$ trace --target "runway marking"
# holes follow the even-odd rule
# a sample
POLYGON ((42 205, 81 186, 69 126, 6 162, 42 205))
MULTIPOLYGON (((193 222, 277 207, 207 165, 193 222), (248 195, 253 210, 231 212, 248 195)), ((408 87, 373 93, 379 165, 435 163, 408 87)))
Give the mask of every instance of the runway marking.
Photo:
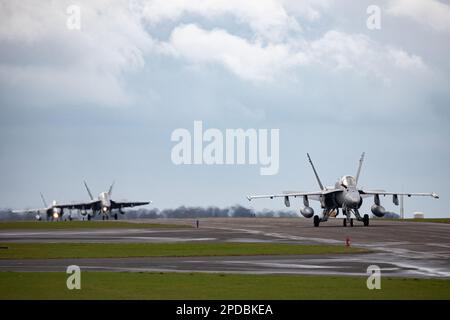
MULTIPOLYGON (((289 257, 278 256, 240 257, 217 257, 199 260, 190 256, 188 259, 171 257, 165 261, 158 258, 144 259, 121 259, 117 260, 101 259, 99 261, 70 259, 46 261, 20 261, 14 262, 0 261, 0 270, 14 270, 14 268, 26 270, 62 270, 64 263, 80 262, 82 268, 96 271, 100 270, 150 272, 196 272, 258 274, 274 274, 349 275, 366 276, 365 269, 371 264, 377 264, 388 276, 450 278, 450 257, 448 237, 438 237, 433 230, 417 232, 411 227, 401 229, 411 229, 398 236, 388 232, 388 237, 376 236, 369 228, 366 237, 362 234, 358 236, 361 242, 352 241, 352 246, 375 250, 371 253, 352 255, 295 256, 289 257), (400 241, 405 239, 417 242, 400 241), (377 238, 383 241, 376 242, 377 238), (419 237, 423 234, 423 240, 419 237)), ((249 228, 269 227, 265 225, 239 225, 235 224, 235 228, 226 226, 222 227, 203 226, 199 229, 182 229, 173 229, 167 230, 125 229, 64 231, 10 232, 0 233, 0 239, 10 237, 18 237, 18 241, 74 241, 78 239, 82 241, 96 240, 100 242, 104 241, 167 242, 197 241, 246 242, 263 242, 344 245, 345 233, 337 232, 333 239, 298 236, 294 229, 282 229, 282 225, 276 229, 255 230, 249 228), (179 232, 182 237, 175 237, 179 232)), ((311 233, 315 236, 321 233, 311 233)))
POLYGON ((169 259, 169 265, 164 266, 158 265, 152 266, 147 264, 159 261, 165 264, 164 260, 156 258, 147 261, 140 259, 99 259, 103 265, 89 265, 86 259, 60 259, 40 261, 0 261, 0 268, 7 271, 12 269, 39 270, 56 270, 63 269, 67 264, 76 263, 83 269, 94 270, 139 271, 195 272, 244 273, 267 274, 277 273, 288 274, 301 274, 364 275, 366 267, 371 264, 379 264, 382 271, 388 272, 389 276, 410 276, 449 278, 448 268, 432 268, 418 264, 413 264, 409 261, 394 261, 392 256, 381 253, 379 254, 368 254, 363 257, 320 259, 306 259, 302 258, 281 260, 275 257, 263 260, 233 260, 216 257, 210 259, 192 260, 185 260, 181 258, 169 259), (112 266, 107 263, 143 263, 141 267, 112 266), (344 269, 362 270, 360 272, 348 272, 344 269), (189 268, 189 264, 197 265, 201 268, 189 268), (234 266, 241 266, 248 268, 237 268, 240 270, 233 270, 234 266), (227 266, 220 269, 220 265, 227 266), (322 262, 329 265, 321 265, 322 262), (338 265, 343 262, 346 265, 338 265))
POLYGON ((289 235, 279 233, 259 231, 260 230, 240 229, 233 228, 217 227, 207 227, 207 228, 227 230, 229 231, 233 231, 242 232, 255 235, 261 235, 275 238, 291 240, 304 241, 310 242, 312 241, 314 242, 336 244, 338 243, 341 244, 344 242, 339 240, 319 238, 304 237, 289 235))
POLYGON ((304 269, 337 269, 342 268, 340 269, 349 268, 346 266, 323 266, 317 265, 299 264, 285 263, 269 262, 265 262, 243 261, 222 261, 222 263, 237 264, 245 264, 259 266, 267 267, 282 268, 304 269))
POLYGON ((432 246, 447 248, 450 248, 450 245, 439 243, 427 243, 427 245, 432 246))
POLYGON ((169 233, 180 232, 181 229, 159 229, 155 230, 141 229, 112 229, 108 230, 92 229, 91 230, 87 229, 87 230, 72 231, 60 230, 54 230, 36 231, 30 232, 26 231, 20 232, 0 232, 0 238, 4 236, 30 236, 51 235, 55 236, 68 235, 101 235, 116 234, 139 233, 145 234, 150 233, 169 233))
MULTIPOLYGON (((369 259, 375 263, 383 263, 396 266, 408 274, 409 273, 422 276, 443 277, 447 278, 450 277, 450 271, 441 268, 420 266, 421 259, 429 262, 429 259, 437 259, 448 258, 448 254, 444 254, 433 252, 428 252, 416 251, 403 248, 397 248, 393 246, 408 245, 413 245, 415 244, 407 241, 393 241, 389 242, 384 242, 373 244, 352 243, 356 247, 366 248, 391 254, 394 256, 387 259, 369 259), (395 261, 399 258, 415 259, 413 264, 412 261, 406 262, 395 261)), ((281 239, 332 244, 342 244, 342 241, 331 239, 305 237, 289 235, 280 233, 268 232, 238 228, 227 228, 219 227, 219 229, 243 232, 254 235, 261 235, 281 239)), ((353 257, 346 257, 344 261, 358 261, 353 257)), ((330 261, 330 259, 324 259, 325 263, 330 261)), ((375 256, 371 256, 371 258, 376 258, 375 256)), ((335 262, 340 260, 334 259, 335 262)), ((360 261, 358 262, 368 262, 366 261, 360 261)))
POLYGON ((263 243, 271 243, 274 241, 262 239, 248 238, 233 238, 235 239, 224 240, 227 242, 231 242, 248 243, 256 243, 254 242, 263 243))
MULTIPOLYGON (((315 271, 305 272, 304 271, 298 272, 275 270, 262 271, 258 270, 243 270, 245 271, 235 270, 185 270, 179 269, 157 268, 151 268, 141 267, 143 268, 135 267, 113 267, 91 266, 79 266, 83 269, 100 270, 114 271, 123 272, 164 272, 187 273, 198 272, 214 274, 238 274, 261 275, 279 274, 283 274, 316 275, 336 275, 337 273, 333 272, 321 271, 320 273, 315 271)), ((352 276, 365 276, 365 274, 353 272, 345 272, 347 273, 342 273, 343 275, 352 276)))
POLYGON ((215 238, 183 238, 165 237, 122 237, 119 239, 126 239, 137 240, 135 239, 144 240, 149 240, 157 242, 176 242, 195 241, 211 241, 218 240, 215 238))
MULTIPOLYGON (((393 241, 391 242, 383 242, 375 244, 371 244, 353 243, 353 246, 378 250, 378 251, 391 252, 408 257, 412 258, 422 256, 425 258, 446 258, 447 255, 438 254, 431 252, 424 252, 416 251, 405 249, 397 248, 393 248, 393 246, 400 245, 413 245, 413 243, 405 241, 393 241)), ((229 228, 220 227, 217 229, 229 230, 243 232, 251 234, 255 234, 275 238, 289 240, 293 240, 307 242, 313 242, 331 244, 343 244, 343 239, 342 241, 333 239, 317 238, 304 237, 272 232, 267 232, 256 230, 229 228)), ((212 228, 217 228, 215 227, 209 227, 212 228)))

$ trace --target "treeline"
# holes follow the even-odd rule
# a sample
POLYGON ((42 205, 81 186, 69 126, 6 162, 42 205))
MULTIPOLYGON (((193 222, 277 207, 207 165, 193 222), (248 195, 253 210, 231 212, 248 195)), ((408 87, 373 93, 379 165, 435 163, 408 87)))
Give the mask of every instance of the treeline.
MULTIPOLYGON (((196 218, 219 217, 297 217, 302 216, 291 210, 256 210, 238 205, 224 208, 209 206, 211 207, 189 207, 183 206, 173 209, 164 209, 160 210, 156 208, 150 209, 142 208, 125 210, 124 218, 129 219, 144 219, 173 218, 196 218)), ((31 213, 13 213, 11 209, 0 209, 0 220, 35 220, 35 214, 31 213)), ((391 212, 387 212, 383 218, 397 219, 400 217, 397 213, 391 212)), ((75 219, 82 218, 75 209, 72 213, 72 217, 75 219)), ((63 215, 67 217, 67 212, 63 215)), ((45 215, 41 217, 45 220, 45 215)))
MULTIPOLYGON (((261 210, 259 211, 238 205, 229 207, 224 208, 214 207, 189 207, 183 206, 173 209, 164 209, 160 210, 155 208, 151 209, 142 208, 130 210, 126 210, 124 216, 128 219, 147 219, 170 218, 196 218, 219 217, 296 217, 300 216, 296 212, 279 210, 275 211, 271 210, 261 210)), ((35 220, 35 214, 31 213, 14 213, 9 209, 0 209, 0 220, 35 220)), ((81 217, 75 209, 72 213, 72 217, 75 219, 81 217)), ((68 212, 64 212, 64 216, 66 216, 68 212)))

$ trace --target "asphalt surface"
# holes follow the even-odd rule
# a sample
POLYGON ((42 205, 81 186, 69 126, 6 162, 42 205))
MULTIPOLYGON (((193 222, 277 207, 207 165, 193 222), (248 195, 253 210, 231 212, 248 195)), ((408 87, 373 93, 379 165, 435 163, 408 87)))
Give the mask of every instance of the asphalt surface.
MULTIPOLYGON (((174 242, 197 241, 220 242, 268 242, 310 244, 327 244, 344 245, 348 237, 352 246, 367 248, 375 252, 367 254, 278 256, 200 257, 169 257, 86 259, 10 260, 0 260, 0 271, 64 271, 68 265, 74 264, 80 266, 82 270, 101 271, 127 271, 134 272, 151 271, 248 273, 253 274, 318 274, 341 275, 366 275, 367 266, 378 265, 384 274, 391 276, 450 278, 450 224, 426 223, 395 221, 371 221, 371 227, 364 227, 357 222, 354 227, 343 228, 341 219, 331 220, 317 228, 312 227, 312 221, 307 219, 277 218, 212 218, 200 220, 200 228, 160 229, 68 230, 21 230, 0 231, 0 242, 174 242)), ((165 220, 161 223, 183 223, 195 226, 195 220, 165 220)))

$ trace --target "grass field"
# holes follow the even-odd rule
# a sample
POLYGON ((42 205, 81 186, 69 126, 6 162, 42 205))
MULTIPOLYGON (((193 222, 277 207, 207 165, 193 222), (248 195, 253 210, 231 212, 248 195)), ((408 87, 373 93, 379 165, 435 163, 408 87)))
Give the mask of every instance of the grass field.
POLYGON ((426 218, 422 219, 406 219, 403 221, 420 222, 426 222, 443 223, 450 223, 450 218, 426 218))
POLYGON ((439 223, 443 223, 447 224, 450 223, 450 218, 430 218, 418 219, 410 218, 400 219, 380 218, 373 218, 373 220, 378 221, 388 221, 407 222, 424 222, 439 223))
POLYGON ((60 221, 56 222, 36 221, 17 221, 13 222, 0 222, 0 230, 36 230, 81 229, 121 229, 125 228, 134 229, 159 228, 188 228, 193 226, 178 224, 150 223, 135 223, 119 221, 60 221))
POLYGON ((63 273, 32 273, 0 272, 0 299, 182 299, 446 299, 450 299, 450 280, 422 279, 407 279, 381 278, 381 290, 367 290, 365 277, 308 276, 274 275, 243 275, 192 273, 123 273, 101 272, 81 272, 81 290, 68 290, 66 286, 67 274, 63 273))
POLYGON ((183 243, 0 243, 0 259, 40 259, 63 258, 101 258, 124 257, 147 257, 152 256, 156 257, 179 256, 227 256, 250 255, 279 255, 312 254, 353 253, 358 253, 369 252, 363 249, 341 246, 305 245, 289 244, 267 243, 207 243, 185 242, 183 243))

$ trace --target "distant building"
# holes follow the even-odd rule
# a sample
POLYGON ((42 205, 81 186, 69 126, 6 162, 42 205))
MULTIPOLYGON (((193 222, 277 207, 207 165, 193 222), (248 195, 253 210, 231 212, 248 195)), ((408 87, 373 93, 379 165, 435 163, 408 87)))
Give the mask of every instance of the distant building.
POLYGON ((414 212, 414 219, 424 219, 424 213, 422 212, 414 212))

